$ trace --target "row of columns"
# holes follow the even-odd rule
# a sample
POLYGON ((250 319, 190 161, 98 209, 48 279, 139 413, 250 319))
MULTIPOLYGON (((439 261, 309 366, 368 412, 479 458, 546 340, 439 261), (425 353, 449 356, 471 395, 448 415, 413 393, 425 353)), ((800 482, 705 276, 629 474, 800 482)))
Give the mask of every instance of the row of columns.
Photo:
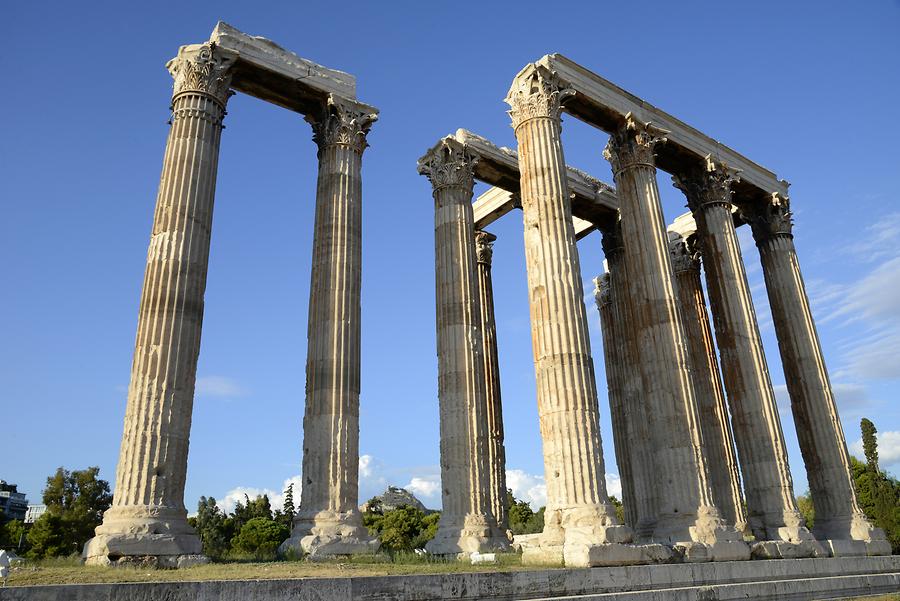
MULTIPOLYGON (((220 140, 236 55, 210 43, 183 47, 167 67, 174 78, 172 113, 145 272, 133 362, 113 502, 83 553, 88 564, 105 564, 149 560, 170 568, 206 561, 198 537, 189 525, 183 501, 193 400, 200 341, 220 140)), ((363 526, 357 508, 360 333, 361 203, 361 160, 368 131, 378 115, 369 107, 353 100, 331 96, 317 114, 306 115, 314 130, 319 162, 312 273, 310 290, 302 497, 290 539, 282 546, 313 554, 373 553, 378 545, 363 526)))
MULTIPOLYGON (((561 138, 561 111, 570 92, 549 69, 533 64, 518 75, 507 98, 517 141, 535 371, 547 493, 545 528, 538 540, 523 544, 525 561, 564 560, 568 566, 667 560, 680 557, 692 561, 890 552, 882 532, 872 527, 859 510, 850 480, 848 455, 792 242, 787 199, 776 197, 735 204, 730 190, 737 174, 711 160, 674 176, 675 185, 685 192, 699 229, 689 240, 668 236, 659 197, 654 152, 667 133, 630 115, 613 131, 603 154, 611 162, 619 199, 619 220, 602 230, 608 273, 597 280, 614 445, 623 485, 626 524, 619 524, 606 493, 599 427, 599 411, 561 138), (750 224, 760 252, 798 432, 816 510, 816 537, 807 530, 797 508, 779 416, 735 230, 735 213, 750 224), (701 281, 701 260, 713 314, 714 338, 701 281)), ((490 443, 500 439, 495 337, 490 280, 477 240, 491 240, 490 234, 475 232, 470 204, 476 158, 460 142, 447 138, 420 160, 420 171, 433 181, 436 211, 437 299, 444 507, 439 538, 473 541, 469 547, 457 542, 452 550, 485 549, 498 544, 490 529, 501 511, 490 500, 504 465, 490 443)))

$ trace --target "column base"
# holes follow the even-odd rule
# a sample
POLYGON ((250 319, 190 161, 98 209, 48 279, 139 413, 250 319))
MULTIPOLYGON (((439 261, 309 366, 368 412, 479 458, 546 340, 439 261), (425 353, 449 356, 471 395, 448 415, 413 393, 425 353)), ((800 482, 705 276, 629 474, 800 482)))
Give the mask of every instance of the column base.
POLYGON ((369 555, 376 553, 380 546, 380 542, 369 534, 368 530, 363 526, 359 511, 354 509, 346 512, 324 511, 312 512, 300 510, 294 521, 291 536, 279 546, 278 552, 281 556, 292 552, 306 554, 311 559, 319 559, 336 556, 369 555))
POLYGON ((94 537, 84 545, 82 556, 87 565, 109 565, 136 564, 172 568, 201 564, 210 561, 202 553, 202 545, 199 538, 187 522, 185 510, 158 506, 135 505, 131 506, 113 506, 105 512, 102 524, 96 528, 94 537))
POLYGON ((886 540, 875 540, 869 541, 838 539, 827 539, 819 541, 827 556, 834 557, 877 556, 891 555, 892 550, 890 543, 886 540))
POLYGON ((751 558, 751 547, 743 541, 720 541, 710 544, 694 542, 685 542, 674 545, 674 561, 689 563, 735 561, 743 561, 751 558))
POLYGON ((468 514, 464 516, 441 516, 438 531, 435 537, 426 544, 426 549, 431 555, 452 556, 466 556, 475 552, 510 551, 510 542, 506 534, 497 527, 493 520, 488 520, 483 514, 468 514))
POLYGON ((810 539, 796 542, 792 542, 780 540, 760 541, 751 544, 751 555, 752 559, 789 559, 827 557, 826 551, 818 541, 810 539))
POLYGON ((742 543, 744 537, 732 526, 727 526, 713 507, 702 506, 695 514, 659 514, 652 536, 653 542, 674 546, 678 545, 687 548, 699 548, 703 546, 712 547, 721 543, 742 543))

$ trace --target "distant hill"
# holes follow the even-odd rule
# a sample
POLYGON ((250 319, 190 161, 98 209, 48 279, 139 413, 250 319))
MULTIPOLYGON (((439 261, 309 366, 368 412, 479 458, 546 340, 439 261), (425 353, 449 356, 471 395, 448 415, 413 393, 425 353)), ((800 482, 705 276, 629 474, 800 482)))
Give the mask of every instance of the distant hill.
POLYGON ((360 511, 364 512, 368 511, 370 502, 375 501, 379 502, 383 512, 391 511, 401 506, 406 505, 416 508, 426 513, 426 514, 435 512, 426 508, 423 503, 419 500, 410 492, 402 488, 392 486, 388 486, 384 493, 371 499, 359 507, 360 511))

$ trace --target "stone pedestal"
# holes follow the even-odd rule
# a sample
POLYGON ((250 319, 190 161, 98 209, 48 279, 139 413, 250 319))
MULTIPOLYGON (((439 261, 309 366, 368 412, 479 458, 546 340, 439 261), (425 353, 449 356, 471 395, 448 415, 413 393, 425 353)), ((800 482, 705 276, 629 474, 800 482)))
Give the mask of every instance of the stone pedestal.
MULTIPOLYGON (((598 404, 579 261, 575 240, 560 134, 560 100, 572 92, 560 87, 555 75, 542 67, 530 64, 517 76, 507 97, 517 141, 533 346, 547 490, 545 526, 539 545, 550 550, 536 552, 535 561, 544 553, 558 554, 575 562, 587 561, 589 547, 631 541, 631 529, 619 524, 607 496, 598 418, 598 404)), ((522 560, 532 560, 527 551, 522 560)))
POLYGON ((741 214, 750 224, 759 250, 796 428, 815 510, 814 534, 832 555, 865 554, 890 554, 890 546, 881 530, 872 526, 859 507, 851 478, 849 456, 833 393, 794 246, 791 215, 788 198, 777 196, 741 205, 741 214))
MULTIPOLYGON (((685 193, 698 227, 697 237, 702 253, 726 388, 731 411, 748 510, 748 523, 757 540, 769 542, 759 552, 760 556, 778 556, 788 543, 798 548, 782 551, 790 556, 813 556, 823 552, 805 526, 796 505, 781 425, 733 221, 730 186, 735 177, 724 166, 708 162, 687 173, 678 174, 673 180, 685 193)), ((754 552, 763 547, 758 544, 754 552)))
POLYGON ((629 115, 611 137, 603 155, 611 161, 620 203, 622 236, 625 242, 627 273, 633 288, 635 331, 638 341, 645 399, 645 416, 651 432, 654 468, 659 489, 657 501, 657 522, 653 535, 655 541, 689 549, 704 547, 707 559, 741 559, 750 553, 737 531, 725 525, 713 504, 701 445, 700 428, 681 320, 675 297, 672 266, 657 185, 653 149, 663 133, 629 115))
POLYGON ((100 565, 129 562, 150 563, 164 567, 178 567, 207 561, 201 554, 201 542, 187 522, 183 500, 195 380, 200 341, 221 130, 235 57, 208 43, 183 47, 167 67, 175 79, 171 121, 146 266, 120 455, 117 470, 113 503, 82 552, 87 564, 100 565))
POLYGON ((437 534, 425 547, 431 554, 446 555, 508 549, 509 543, 505 533, 499 529, 491 508, 488 418, 483 349, 472 205, 475 156, 462 144, 451 138, 445 138, 419 160, 419 172, 428 177, 433 186, 435 213, 435 265, 441 449, 442 511, 437 534))
POLYGON ((714 502, 724 520, 744 534, 750 534, 744 508, 737 462, 715 347, 700 277, 700 254, 696 248, 695 237, 685 241, 680 235, 670 233, 670 244, 678 298, 685 330, 685 337, 691 362, 694 390, 699 412, 704 452, 707 462, 714 502))
POLYGON ((376 552, 378 545, 363 525, 358 508, 358 459, 360 372, 360 307, 362 206, 361 161, 368 131, 378 116, 371 107, 332 96, 318 114, 308 115, 318 147, 319 164, 310 291, 302 472, 303 480, 300 505, 294 521, 291 536, 280 547, 281 553, 295 548, 314 557, 376 552))
POLYGON ((493 242, 497 239, 494 235, 484 231, 476 231, 475 238, 481 323, 480 330, 482 338, 488 427, 488 453, 491 508, 500 529, 504 531, 508 530, 508 505, 505 471, 505 455, 503 421, 499 367, 491 270, 493 242))

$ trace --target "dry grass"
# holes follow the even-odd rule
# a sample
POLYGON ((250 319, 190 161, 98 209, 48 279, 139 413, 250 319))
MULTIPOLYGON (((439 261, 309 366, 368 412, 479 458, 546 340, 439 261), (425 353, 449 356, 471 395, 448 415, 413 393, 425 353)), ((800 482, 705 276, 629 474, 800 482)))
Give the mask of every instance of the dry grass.
POLYGON ((99 583, 150 582, 313 578, 373 576, 521 570, 535 568, 522 566, 518 554, 500 555, 499 565, 475 565, 454 561, 425 560, 416 556, 395 558, 393 562, 388 557, 356 558, 316 562, 299 561, 251 562, 215 563, 176 570, 132 567, 107 568, 81 565, 76 558, 32 562, 10 570, 9 586, 99 583))

